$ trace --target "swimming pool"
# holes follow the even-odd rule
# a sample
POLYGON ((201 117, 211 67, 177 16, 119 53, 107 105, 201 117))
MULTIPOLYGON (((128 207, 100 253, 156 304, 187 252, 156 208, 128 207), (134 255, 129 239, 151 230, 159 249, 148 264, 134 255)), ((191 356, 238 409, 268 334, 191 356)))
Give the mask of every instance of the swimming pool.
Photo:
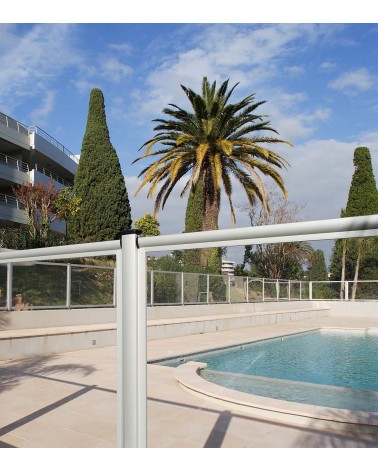
POLYGON ((247 393, 301 403, 353 410, 376 412, 378 404, 378 361, 377 332, 373 330, 348 330, 322 329, 301 334, 291 335, 185 357, 169 361, 164 365, 176 366, 190 360, 207 363, 207 369, 201 370, 200 374, 204 379, 222 386, 247 393))

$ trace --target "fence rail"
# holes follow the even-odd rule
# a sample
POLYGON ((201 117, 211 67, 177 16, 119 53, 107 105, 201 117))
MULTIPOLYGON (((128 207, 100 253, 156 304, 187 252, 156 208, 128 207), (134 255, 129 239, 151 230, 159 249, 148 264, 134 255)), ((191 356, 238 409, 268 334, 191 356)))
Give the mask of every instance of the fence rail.
MULTIPOLYGON (((147 270, 147 306, 224 304, 312 300, 339 300, 350 301, 353 281, 345 281, 343 288, 341 281, 320 281, 272 279, 241 276, 147 270)), ((88 307, 107 307, 116 306, 116 284, 114 267, 76 264, 39 262, 33 263, 0 265, 0 310, 41 309, 64 309, 88 307)), ((378 300, 378 281, 370 280, 360 280, 357 285, 356 300, 378 300)))
POLYGON ((39 172, 56 181, 67 187, 72 187, 73 183, 68 181, 40 165, 36 163, 35 165, 35 169, 39 172))
POLYGON ((0 163, 16 169, 19 171, 24 172, 29 172, 29 168, 28 164, 19 159, 7 155, 3 153, 0 153, 0 163))
POLYGON ((62 309, 89 307, 116 307, 115 272, 115 267, 61 263, 53 263, 41 262, 37 263, 14 264, 0 265, 0 310, 62 309))
POLYGON ((46 132, 40 128, 36 126, 32 126, 34 127, 29 127, 29 133, 33 133, 37 134, 42 137, 47 141, 49 142, 58 149, 60 150, 75 162, 78 163, 79 161, 78 157, 75 155, 70 151, 62 144, 46 132))
POLYGON ((0 193, 0 204, 6 205, 7 206, 24 210, 24 206, 19 200, 14 197, 13 196, 0 193))
MULTIPOLYGON (((243 276, 221 275, 147 270, 147 302, 148 306, 171 305, 212 304, 219 303, 245 303, 279 301, 312 300, 341 300, 350 301, 353 281, 345 281, 342 290, 342 281, 283 280, 279 279, 258 278, 243 276)), ((378 300, 378 280, 360 280, 357 285, 356 298, 360 300, 378 300)))

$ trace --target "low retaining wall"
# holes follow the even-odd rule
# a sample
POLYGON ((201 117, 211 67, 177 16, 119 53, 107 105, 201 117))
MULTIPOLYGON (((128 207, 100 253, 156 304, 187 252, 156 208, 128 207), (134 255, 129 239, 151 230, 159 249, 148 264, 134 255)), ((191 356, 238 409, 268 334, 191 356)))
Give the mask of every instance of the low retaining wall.
MULTIPOLYGON (((346 316, 358 316, 370 318, 374 327, 377 323, 377 302, 349 302, 299 301, 297 302, 268 302, 264 303, 172 306, 149 307, 147 311, 147 340, 163 339, 219 331, 238 329, 251 326, 274 324, 310 318, 346 316)), ((112 346, 116 344, 116 308, 89 308, 85 309, 0 312, 0 360, 21 358, 36 355, 43 355, 78 350, 112 346)))

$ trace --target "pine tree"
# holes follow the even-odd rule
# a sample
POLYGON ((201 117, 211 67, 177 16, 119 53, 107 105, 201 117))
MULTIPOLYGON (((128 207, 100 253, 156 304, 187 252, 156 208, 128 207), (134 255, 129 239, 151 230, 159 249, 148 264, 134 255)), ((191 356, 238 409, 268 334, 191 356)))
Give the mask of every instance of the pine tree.
POLYGON ((93 242, 118 239, 123 232, 131 228, 131 211, 124 178, 116 152, 110 141, 105 112, 104 97, 100 89, 95 88, 91 91, 86 129, 82 144, 80 160, 74 183, 75 194, 81 199, 80 211, 72 221, 69 228, 71 238, 76 242, 93 242))

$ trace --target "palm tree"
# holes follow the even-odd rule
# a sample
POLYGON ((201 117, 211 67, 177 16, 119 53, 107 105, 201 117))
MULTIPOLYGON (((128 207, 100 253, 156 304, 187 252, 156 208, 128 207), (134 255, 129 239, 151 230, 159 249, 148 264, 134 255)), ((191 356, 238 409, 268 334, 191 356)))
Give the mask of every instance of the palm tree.
POLYGON ((143 180, 135 195, 146 185, 150 184, 147 198, 153 198, 160 184, 162 184, 156 196, 154 210, 156 215, 160 208, 164 206, 173 189, 182 178, 187 177, 181 198, 189 189, 192 193, 200 181, 203 185, 204 212, 202 230, 217 230, 222 186, 228 199, 233 226, 236 222, 232 201, 232 176, 244 187, 248 202, 252 205, 259 199, 267 208, 264 186, 259 173, 272 178, 286 197, 286 191, 282 178, 276 169, 286 168, 287 161, 272 150, 262 147, 262 144, 290 143, 261 133, 268 131, 278 134, 271 126, 265 115, 256 114, 256 110, 264 101, 256 102, 254 93, 235 104, 228 102, 237 84, 228 91, 228 80, 224 81, 217 91, 215 80, 211 86, 205 76, 202 83, 202 96, 181 84, 181 87, 186 94, 192 108, 190 112, 173 104, 162 110, 168 119, 156 119, 155 136, 143 144, 140 150, 145 148, 144 154, 132 163, 143 159, 157 156, 157 160, 142 170, 138 177, 143 176, 143 180), (155 150, 156 145, 162 146, 155 150))

